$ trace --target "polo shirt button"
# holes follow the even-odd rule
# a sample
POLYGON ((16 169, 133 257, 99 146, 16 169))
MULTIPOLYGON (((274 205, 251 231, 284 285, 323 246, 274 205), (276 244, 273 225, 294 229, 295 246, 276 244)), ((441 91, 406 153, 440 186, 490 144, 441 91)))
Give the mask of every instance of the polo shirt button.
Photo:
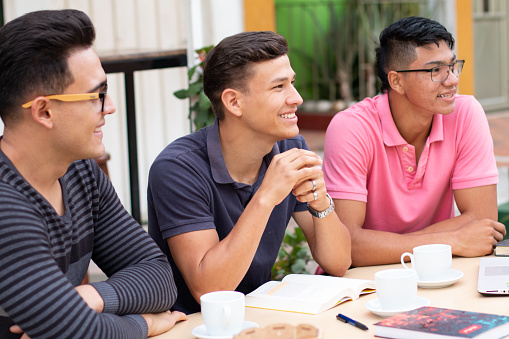
POLYGON ((406 147, 403 147, 403 151, 406 152, 408 151, 408 147, 404 146, 406 147))
POLYGON ((414 170, 414 168, 410 166, 409 168, 408 166, 408 171, 411 172, 415 171, 414 170))

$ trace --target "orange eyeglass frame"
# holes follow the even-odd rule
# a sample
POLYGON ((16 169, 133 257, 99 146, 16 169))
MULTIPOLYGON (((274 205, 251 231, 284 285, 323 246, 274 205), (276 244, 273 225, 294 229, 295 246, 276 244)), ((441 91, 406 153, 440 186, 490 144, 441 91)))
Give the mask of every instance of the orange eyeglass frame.
MULTIPOLYGON (((83 101, 88 100, 101 99, 102 103, 102 107, 101 111, 105 110, 104 109, 104 101, 107 91, 103 92, 95 93, 73 94, 66 94, 56 95, 44 96, 45 98, 67 102, 83 101)), ((22 105, 23 108, 27 108, 31 107, 35 99, 22 105)))

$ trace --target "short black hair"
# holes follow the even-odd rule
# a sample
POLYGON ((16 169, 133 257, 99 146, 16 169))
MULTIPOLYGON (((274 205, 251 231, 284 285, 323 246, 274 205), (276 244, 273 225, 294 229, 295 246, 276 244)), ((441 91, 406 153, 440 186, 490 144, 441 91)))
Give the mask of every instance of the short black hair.
POLYGON ((203 85, 205 93, 211 101, 213 111, 216 117, 220 120, 224 118, 223 104, 221 98, 223 91, 228 88, 232 88, 245 92, 247 91, 246 83, 248 78, 251 74, 251 66, 255 63, 275 59, 288 53, 288 45, 286 39, 282 36, 271 31, 256 31, 252 32, 244 32, 225 38, 207 54, 204 64, 203 85))
POLYGON ((6 125, 19 119, 22 104, 40 95, 61 94, 74 80, 67 65, 67 58, 75 51, 91 47, 95 39, 95 30, 89 17, 81 11, 70 9, 63 10, 47 10, 28 13, 5 24, 0 30, 0 117, 6 125))
POLYGON ((379 39, 380 45, 376 49, 376 68, 377 74, 382 83, 381 88, 382 93, 387 92, 390 87, 388 80, 388 71, 401 67, 405 67, 413 62, 416 57, 416 48, 435 43, 438 47, 441 41, 445 41, 451 50, 454 48, 454 39, 444 26, 437 22, 428 18, 411 16, 397 21, 388 26, 380 34, 379 39))

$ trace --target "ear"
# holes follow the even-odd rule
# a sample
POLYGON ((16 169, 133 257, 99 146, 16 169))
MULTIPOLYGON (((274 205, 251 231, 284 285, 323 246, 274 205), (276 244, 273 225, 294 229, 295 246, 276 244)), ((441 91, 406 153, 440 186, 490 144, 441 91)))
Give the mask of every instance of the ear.
POLYGON ((242 116, 241 104, 242 100, 242 93, 236 90, 228 88, 223 91, 221 97, 223 104, 228 112, 229 112, 238 117, 242 116))
POLYGON ((402 74, 395 71, 390 71, 388 74, 388 81, 391 88, 392 89, 400 94, 404 94, 404 85, 405 79, 403 75, 402 74))
POLYGON ((50 100, 44 97, 39 97, 35 99, 30 108, 31 118, 37 123, 47 128, 52 128, 54 123, 53 119, 54 119, 52 108, 50 104, 50 100))

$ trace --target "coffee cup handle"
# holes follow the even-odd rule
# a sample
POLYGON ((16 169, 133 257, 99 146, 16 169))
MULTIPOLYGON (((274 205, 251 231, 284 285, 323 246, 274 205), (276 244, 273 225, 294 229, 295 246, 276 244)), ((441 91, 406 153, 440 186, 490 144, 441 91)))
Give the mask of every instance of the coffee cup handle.
POLYGON ((408 252, 406 252, 401 255, 401 263, 404 267, 406 269, 412 269, 414 265, 413 262, 413 254, 408 252), (406 256, 409 256, 412 264, 412 268, 407 266, 404 260, 406 256))
POLYGON ((229 306, 225 306, 223 309, 224 314, 223 321, 223 327, 228 327, 230 324, 232 317, 231 307, 229 306))

